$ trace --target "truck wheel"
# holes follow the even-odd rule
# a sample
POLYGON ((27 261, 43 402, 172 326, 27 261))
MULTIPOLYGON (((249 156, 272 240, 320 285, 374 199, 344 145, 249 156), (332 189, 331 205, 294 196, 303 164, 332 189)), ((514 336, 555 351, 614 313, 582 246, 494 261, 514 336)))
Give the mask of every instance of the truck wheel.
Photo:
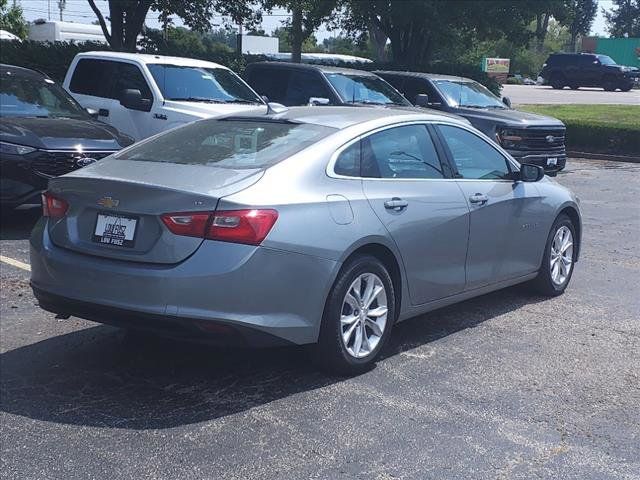
POLYGON ((612 92, 616 90, 617 86, 616 82, 613 78, 607 77, 606 79, 605 77, 603 84, 603 88, 605 91, 612 92))
POLYGON ((633 87, 633 85, 624 85, 619 87, 622 92, 629 92, 633 87))
POLYGON ((566 83, 564 76, 560 74, 553 74, 553 75, 550 80, 549 84, 551 85, 553 89, 562 89, 565 87, 566 83))

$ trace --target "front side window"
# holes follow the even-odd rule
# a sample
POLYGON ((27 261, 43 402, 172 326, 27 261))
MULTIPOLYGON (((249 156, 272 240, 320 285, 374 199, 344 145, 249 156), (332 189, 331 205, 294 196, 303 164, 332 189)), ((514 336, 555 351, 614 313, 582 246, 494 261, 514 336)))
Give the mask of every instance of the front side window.
POLYGON ((499 98, 492 93, 484 86, 476 82, 471 81, 437 80, 435 82, 436 87, 450 106, 455 107, 480 108, 495 108, 502 109, 506 108, 499 98))
POLYGON ((330 99, 329 93, 321 78, 316 74, 308 72, 293 71, 290 76, 286 96, 284 100, 284 105, 291 106, 307 105, 312 97, 330 99))
POLYGON ((606 55, 597 55, 597 59, 599 60, 602 65, 616 65, 616 62, 610 57, 606 55))
POLYGON ((407 100, 389 84, 379 77, 371 75, 363 75, 326 72, 325 76, 338 93, 341 98, 345 103, 362 104, 391 105, 395 105, 412 106, 407 100))
POLYGON ((433 142, 425 125, 410 125, 392 128, 375 133, 365 138, 362 142, 362 161, 361 168, 363 177, 376 178, 423 179, 433 179, 444 178, 443 169, 433 142))
POLYGON ((18 75, 12 72, 2 72, 0 86, 0 116, 23 117, 72 118, 87 118, 86 113, 67 93, 49 79, 18 75))
POLYGON ((153 99, 150 89, 141 71, 136 65, 119 62, 118 64, 114 90, 112 97, 119 100, 122 96, 125 90, 130 89, 140 90, 143 99, 149 100, 153 99))
POLYGON ((158 137, 140 143, 115 155, 116 159, 124 160, 201 165, 237 169, 256 169, 269 167, 306 148, 336 131, 336 129, 318 125, 236 117, 232 118, 202 120, 168 132, 158 137))
POLYGON ((258 103, 262 104, 262 100, 233 72, 224 68, 211 68, 162 64, 149 64, 148 68, 166 100, 201 102, 210 103, 258 103))
POLYGON ((447 125, 440 125, 438 127, 450 152, 461 178, 487 180, 510 179, 510 171, 505 157, 501 154, 486 141, 474 134, 461 128, 447 125))

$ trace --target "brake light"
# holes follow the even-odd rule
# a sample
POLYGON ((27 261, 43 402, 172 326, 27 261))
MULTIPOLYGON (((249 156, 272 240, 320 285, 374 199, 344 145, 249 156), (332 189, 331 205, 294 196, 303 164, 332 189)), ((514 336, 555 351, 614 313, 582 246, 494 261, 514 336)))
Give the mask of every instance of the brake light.
POLYGON ((206 212, 188 212, 186 213, 174 213, 162 215, 161 219, 170 231, 176 235, 198 237, 203 238, 207 226, 212 213, 206 212))
POLYGON ((42 201, 43 213, 44 217, 56 218, 60 218, 66 215, 69 205, 66 201, 53 195, 49 192, 44 192, 41 196, 42 201))
POLYGON ((278 217, 278 211, 270 209, 249 209, 228 211, 169 213, 162 215, 161 219, 170 231, 177 235, 190 236, 227 242, 254 245, 260 245, 272 228, 278 217))

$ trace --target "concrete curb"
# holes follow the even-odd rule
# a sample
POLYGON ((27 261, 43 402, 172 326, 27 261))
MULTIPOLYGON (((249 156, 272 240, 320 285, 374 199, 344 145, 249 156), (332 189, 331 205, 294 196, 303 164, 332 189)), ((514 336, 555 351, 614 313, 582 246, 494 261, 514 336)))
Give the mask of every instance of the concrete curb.
POLYGON ((632 155, 614 155, 598 153, 570 151, 566 153, 568 158, 578 158, 598 160, 613 161, 619 162, 636 163, 640 163, 640 156, 632 155))

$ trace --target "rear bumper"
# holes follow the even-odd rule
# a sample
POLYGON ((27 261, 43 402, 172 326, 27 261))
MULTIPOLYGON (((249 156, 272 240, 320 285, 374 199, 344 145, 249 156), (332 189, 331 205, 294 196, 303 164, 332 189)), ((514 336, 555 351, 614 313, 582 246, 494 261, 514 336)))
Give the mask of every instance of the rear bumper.
POLYGON ((45 220, 40 220, 31 236, 31 286, 43 309, 57 313, 71 315, 102 323, 150 330, 170 336, 214 343, 242 343, 257 346, 312 343, 317 341, 325 300, 338 268, 337 262, 320 258, 265 248, 210 241, 205 241, 193 255, 179 264, 163 265, 119 261, 74 252, 53 245, 48 235, 45 220))

